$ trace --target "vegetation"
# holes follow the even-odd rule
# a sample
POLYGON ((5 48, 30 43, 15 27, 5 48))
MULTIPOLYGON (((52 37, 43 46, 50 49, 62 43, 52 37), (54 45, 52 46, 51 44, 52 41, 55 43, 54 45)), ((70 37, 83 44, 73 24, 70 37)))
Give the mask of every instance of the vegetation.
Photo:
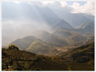
MULTIPOLYGON (((33 36, 29 36, 19 39, 16 40, 11 43, 12 44, 14 44, 20 48, 20 50, 24 50, 29 51, 33 53, 46 55, 49 56, 53 56, 59 53, 60 52, 56 50, 57 48, 56 47, 61 48, 66 45, 62 45, 63 43, 62 44, 49 42, 45 42, 33 36)), ((64 42, 63 39, 62 41, 64 42)), ((50 36, 50 38, 51 38, 51 37, 50 36)), ((53 38, 53 37, 52 36, 52 38, 53 38)), ((59 41, 58 40, 58 42, 59 42, 59 41)), ((66 43, 66 42, 65 41, 65 43, 66 43)))
POLYGON ((66 40, 63 39, 55 35, 43 30, 41 30, 36 32, 32 35, 46 42, 56 43, 61 44, 66 46, 69 45, 66 40))
POLYGON ((19 48, 15 45, 12 44, 8 46, 8 49, 12 50, 16 49, 14 50, 19 50, 19 48))
POLYGON ((30 70, 28 71, 33 70, 94 70, 94 43, 93 43, 77 48, 71 49, 68 51, 64 53, 63 53, 59 56, 53 56, 49 57, 47 56, 39 55, 29 52, 23 50, 9 49, 2 48, 2 70, 30 70))
POLYGON ((3 47, 2 52, 2 69, 5 70, 8 68, 9 71, 9 66, 13 67, 12 68, 12 70, 68 70, 67 67, 67 66, 64 60, 63 60, 59 57, 49 57, 40 55, 36 55, 36 54, 25 51, 19 50, 14 50, 4 49, 3 47))
POLYGON ((76 48, 72 49, 71 49, 65 53, 63 53, 62 52, 61 57, 63 57, 69 60, 70 62, 67 64, 71 65, 73 71, 74 70, 87 70, 85 69, 90 70, 94 70, 94 41, 93 43, 76 48), (84 68, 84 66, 85 66, 85 67, 84 68))
POLYGON ((69 44, 74 44, 82 42, 84 42, 88 39, 87 38, 78 34, 74 34, 74 35, 67 37, 66 39, 69 44))

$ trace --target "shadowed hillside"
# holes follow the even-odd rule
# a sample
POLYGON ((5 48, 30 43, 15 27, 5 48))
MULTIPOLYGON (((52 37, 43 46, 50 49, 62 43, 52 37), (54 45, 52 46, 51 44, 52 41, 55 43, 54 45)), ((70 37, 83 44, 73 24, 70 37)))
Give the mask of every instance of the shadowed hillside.
POLYGON ((70 45, 67 43, 68 42, 63 39, 57 36, 47 32, 48 31, 41 30, 39 31, 37 31, 33 33, 33 37, 34 36, 46 42, 58 43, 66 46, 66 45, 70 45))

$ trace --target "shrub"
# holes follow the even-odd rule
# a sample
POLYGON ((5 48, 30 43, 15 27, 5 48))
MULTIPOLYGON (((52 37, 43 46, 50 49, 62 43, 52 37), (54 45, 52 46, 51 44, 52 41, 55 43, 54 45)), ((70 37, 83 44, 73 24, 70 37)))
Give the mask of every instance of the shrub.
POLYGON ((8 46, 8 49, 12 50, 16 49, 14 50, 19 50, 19 47, 15 46, 17 45, 12 44, 8 46))

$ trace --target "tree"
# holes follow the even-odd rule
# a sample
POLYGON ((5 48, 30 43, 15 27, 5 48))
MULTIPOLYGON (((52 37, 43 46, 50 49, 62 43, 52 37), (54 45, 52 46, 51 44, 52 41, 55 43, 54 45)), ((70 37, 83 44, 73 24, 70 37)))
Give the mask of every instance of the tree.
POLYGON ((19 50, 19 47, 15 46, 17 45, 12 44, 8 46, 8 49, 12 50, 16 49, 14 50, 19 50))

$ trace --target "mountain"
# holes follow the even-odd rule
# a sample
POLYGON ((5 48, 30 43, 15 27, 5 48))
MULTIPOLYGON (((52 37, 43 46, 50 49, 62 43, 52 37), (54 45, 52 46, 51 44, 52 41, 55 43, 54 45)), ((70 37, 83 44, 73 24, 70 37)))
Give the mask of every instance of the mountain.
POLYGON ((41 30, 39 31, 37 31, 33 33, 33 37, 34 36, 46 42, 57 43, 64 45, 70 45, 66 42, 68 41, 63 40, 65 39, 60 38, 57 36, 47 32, 48 31, 41 30))
POLYGON ((83 36, 78 34, 74 34, 74 35, 67 37, 66 40, 69 44, 75 44, 81 42, 83 42, 87 40, 87 38, 83 36))
POLYGON ((50 28, 53 30, 54 30, 60 27, 68 28, 69 29, 73 29, 73 27, 68 23, 62 19, 60 20, 50 28))
POLYGON ((69 29, 61 27, 57 29, 52 32, 52 34, 56 35, 61 38, 65 39, 70 36, 74 34, 74 32, 73 34, 70 30, 69 32, 69 29))
POLYGON ((71 25, 76 28, 77 27, 85 21, 88 20, 93 20, 94 22, 94 16, 92 15, 88 15, 80 13, 74 13, 76 14, 72 13, 71 13, 65 9, 69 9, 70 10, 68 7, 62 8, 57 9, 53 8, 50 7, 53 12, 60 18, 63 19, 71 25))
POLYGON ((32 41, 33 42, 36 40, 40 40, 38 39, 33 36, 28 36, 20 39, 14 40, 16 41, 11 42, 11 44, 15 44, 16 45, 22 50, 26 49, 25 50, 31 45, 32 41))
POLYGON ((78 28, 83 28, 87 26, 88 25, 92 26, 93 28, 94 26, 94 21, 91 20, 87 20, 82 23, 82 24, 77 27, 78 28))
POLYGON ((39 54, 43 54, 48 53, 49 49, 49 47, 47 43, 39 40, 35 40, 37 41, 32 42, 30 46, 28 47, 27 51, 28 51, 39 54))
POLYGON ((18 25, 8 24, 8 27, 7 24, 3 24, 2 27, 3 27, 2 32, 2 43, 3 45, 7 45, 13 41, 19 38, 22 38, 26 36, 30 36, 32 32, 37 31, 35 30, 41 29, 37 27, 32 24, 22 24, 18 25))
MULTIPOLYGON (((93 36, 94 32, 94 27, 88 24, 89 25, 86 25, 82 28, 69 29, 62 27, 58 28, 59 30, 61 28, 62 30, 69 31, 73 33, 76 33, 81 35, 88 34, 92 34, 93 36)), ((54 29, 54 31, 55 31, 55 30, 54 29)))
POLYGON ((33 36, 26 36, 28 37, 21 38, 14 41, 9 44, 13 44, 19 47, 21 51, 22 50, 29 51, 30 52, 42 55, 51 56, 53 56, 59 53, 60 51, 57 50, 57 48, 60 49, 62 49, 63 46, 65 46, 58 43, 45 42, 33 36))
POLYGON ((64 53, 60 56, 65 57, 72 59, 74 62, 83 63, 89 63, 94 60, 94 42, 91 43, 87 45, 86 45, 76 48, 71 49, 65 53, 64 53))
POLYGON ((86 40, 86 41, 74 44, 76 46, 81 46, 89 44, 93 42, 94 42, 94 36, 89 36, 91 37, 86 40))
POLYGON ((93 34, 94 34, 94 27, 90 25, 86 25, 83 29, 86 33, 93 34))
POLYGON ((86 41, 87 39, 87 38, 77 33, 73 32, 69 29, 67 29, 62 27, 60 28, 59 28, 53 31, 53 34, 58 36, 59 37, 60 37, 66 40, 69 44, 73 44, 86 41))

